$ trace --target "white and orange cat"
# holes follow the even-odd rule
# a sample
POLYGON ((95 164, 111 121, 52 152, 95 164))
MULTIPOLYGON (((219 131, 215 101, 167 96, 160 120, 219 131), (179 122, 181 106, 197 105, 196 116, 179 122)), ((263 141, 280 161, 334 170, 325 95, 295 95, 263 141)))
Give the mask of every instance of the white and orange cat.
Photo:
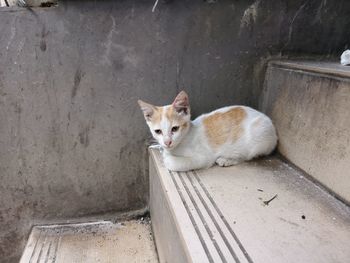
POLYGON ((185 171, 210 167, 216 163, 220 166, 228 166, 235 165, 243 161, 247 161, 259 156, 270 154, 276 146, 277 142, 277 137, 276 132, 271 120, 264 114, 246 106, 229 106, 218 109, 210 113, 201 115, 193 121, 190 120, 190 108, 188 96, 183 90, 177 96, 171 105, 158 107, 144 102, 140 100, 138 101, 147 123, 153 136, 163 148, 163 158, 166 168, 172 171, 185 171))

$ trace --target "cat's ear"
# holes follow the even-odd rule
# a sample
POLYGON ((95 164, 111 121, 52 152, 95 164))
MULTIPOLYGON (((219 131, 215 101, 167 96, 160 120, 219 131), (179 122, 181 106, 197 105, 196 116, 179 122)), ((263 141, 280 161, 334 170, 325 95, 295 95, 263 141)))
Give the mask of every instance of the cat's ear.
POLYGON ((189 99, 187 94, 185 91, 181 91, 177 96, 172 104, 175 109, 178 113, 183 113, 187 115, 188 114, 190 110, 189 99))
POLYGON ((156 110, 155 106, 147 103, 141 100, 138 100, 138 103, 140 107, 143 112, 144 116, 147 121, 149 121, 154 113, 155 109, 156 110))

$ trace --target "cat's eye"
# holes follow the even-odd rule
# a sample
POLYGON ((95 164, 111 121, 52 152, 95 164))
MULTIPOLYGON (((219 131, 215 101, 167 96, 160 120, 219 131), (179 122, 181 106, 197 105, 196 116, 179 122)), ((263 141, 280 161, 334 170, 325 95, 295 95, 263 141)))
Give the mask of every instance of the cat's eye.
POLYGON ((172 127, 172 132, 177 132, 179 130, 179 126, 176 126, 172 127))
POLYGON ((157 134, 162 134, 162 131, 159 129, 157 129, 153 131, 157 134))

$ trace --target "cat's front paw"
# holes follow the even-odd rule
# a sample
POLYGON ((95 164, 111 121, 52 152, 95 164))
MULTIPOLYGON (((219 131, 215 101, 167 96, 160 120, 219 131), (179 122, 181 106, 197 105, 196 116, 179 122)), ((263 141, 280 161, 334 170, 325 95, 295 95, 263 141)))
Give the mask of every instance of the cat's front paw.
POLYGON ((233 159, 231 159, 219 157, 216 161, 216 164, 222 167, 226 167, 236 165, 240 163, 241 162, 242 162, 241 160, 233 159))
POLYGON ((169 170, 172 171, 176 171, 176 169, 174 168, 176 168, 173 163, 170 159, 171 158, 168 158, 164 156, 163 159, 164 166, 169 170))

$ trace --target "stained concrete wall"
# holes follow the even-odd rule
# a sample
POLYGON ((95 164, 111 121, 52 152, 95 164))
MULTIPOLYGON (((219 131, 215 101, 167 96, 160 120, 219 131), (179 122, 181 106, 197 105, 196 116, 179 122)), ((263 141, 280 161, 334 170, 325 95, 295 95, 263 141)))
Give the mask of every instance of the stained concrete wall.
POLYGON ((3 262, 17 262, 32 222, 56 220, 120 211, 129 211, 145 207, 148 199, 147 163, 145 145, 149 134, 136 102, 138 98, 158 104, 170 102, 179 90, 186 89, 191 97, 194 115, 228 104, 245 104, 257 106, 267 59, 273 56, 300 54, 335 55, 346 46, 349 24, 348 15, 350 8, 348 1, 281 0, 277 1, 219 1, 213 4, 201 0, 160 2, 155 13, 150 12, 154 1, 136 1, 61 1, 58 7, 28 10, 16 8, 0 10, 0 188, 0 257, 3 262))

